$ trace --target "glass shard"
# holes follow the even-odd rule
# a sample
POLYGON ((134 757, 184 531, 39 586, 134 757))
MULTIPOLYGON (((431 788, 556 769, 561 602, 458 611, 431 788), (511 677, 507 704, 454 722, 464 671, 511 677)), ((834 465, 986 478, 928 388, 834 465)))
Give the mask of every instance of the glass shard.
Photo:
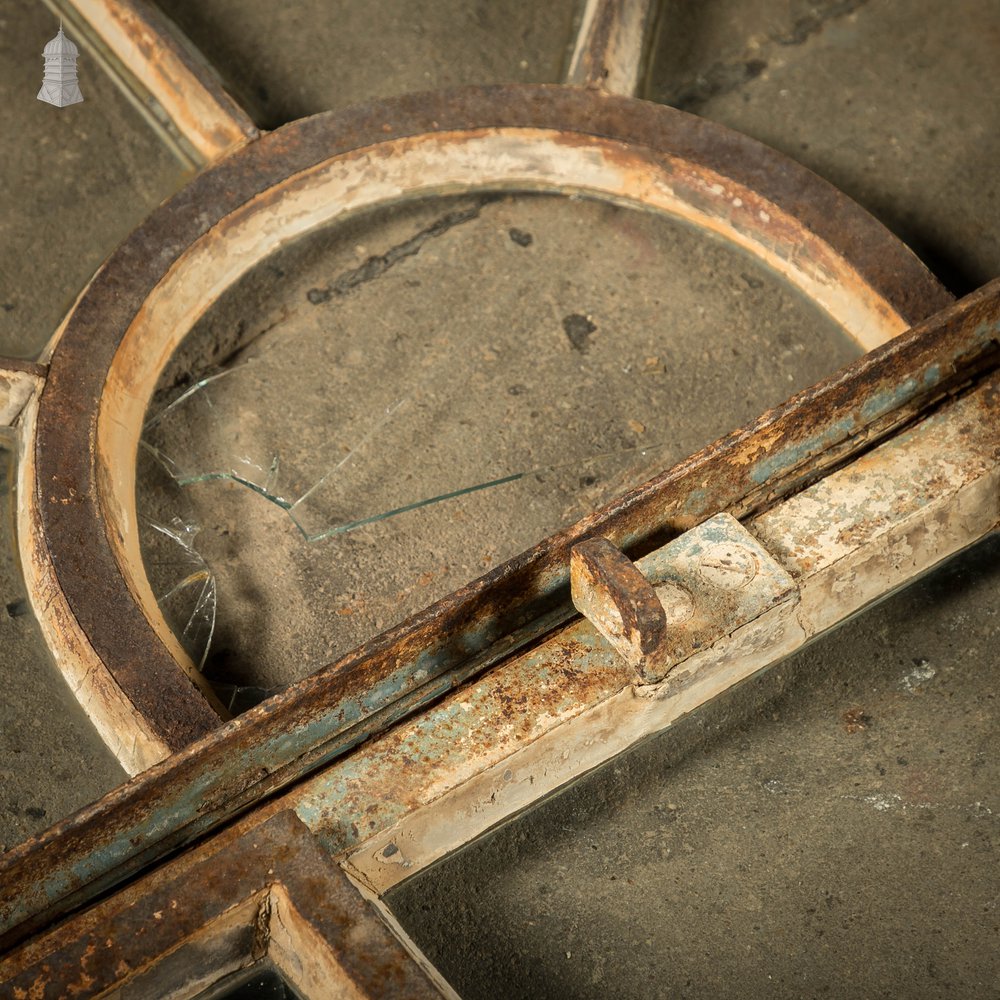
POLYGON ((194 539, 198 532, 198 527, 175 518, 169 526, 150 521, 147 526, 174 544, 167 546, 166 556, 161 562, 159 576, 173 581, 166 590, 157 594, 157 600, 165 618, 198 668, 202 670, 208 656, 215 628, 217 601, 216 581, 211 569, 194 547, 194 539))

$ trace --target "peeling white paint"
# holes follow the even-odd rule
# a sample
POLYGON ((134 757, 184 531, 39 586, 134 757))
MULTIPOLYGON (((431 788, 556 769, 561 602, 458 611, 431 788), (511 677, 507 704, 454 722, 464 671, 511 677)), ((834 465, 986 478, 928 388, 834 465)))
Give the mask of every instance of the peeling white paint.
POLYGON ((928 661, 924 660, 919 660, 915 668, 903 676, 900 681, 900 686, 907 692, 912 694, 917 693, 921 686, 935 677, 938 671, 929 665, 928 661))

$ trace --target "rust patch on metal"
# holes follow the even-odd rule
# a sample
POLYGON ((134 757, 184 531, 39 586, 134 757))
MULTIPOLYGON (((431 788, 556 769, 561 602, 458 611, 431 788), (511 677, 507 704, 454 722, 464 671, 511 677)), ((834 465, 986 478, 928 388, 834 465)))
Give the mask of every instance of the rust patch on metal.
POLYGON ((651 5, 650 0, 590 0, 582 14, 580 35, 565 79, 571 85, 602 89, 606 92, 631 96, 635 93, 642 62, 647 22, 651 5))
POLYGON ((125 987, 141 974, 143 995, 157 995, 155 965, 189 939, 211 938, 213 923, 249 902, 238 943, 248 962, 271 955, 276 909, 270 888, 277 885, 344 976, 364 997, 435 997, 439 995, 424 974, 292 811, 285 810, 243 821, 23 946, 0 959, 0 983, 5 996, 72 996, 78 991, 90 996, 125 987))
POLYGON ((605 538, 587 540, 573 547, 571 555, 571 589, 574 606, 583 613, 632 665, 638 667, 645 656, 653 652, 662 642, 667 623, 664 607, 652 586, 631 561, 605 538))
POLYGON ((797 600, 796 586, 787 572, 740 523, 729 515, 720 513, 634 564, 603 538, 575 546, 570 576, 574 604, 636 671, 641 684, 659 683, 673 667, 783 603, 797 600))
POLYGON ((0 371, 21 373, 38 379, 44 381, 48 370, 48 366, 27 360, 0 356, 0 371))
POLYGON ((583 48, 576 54, 575 64, 565 82, 574 85, 589 87, 598 87, 603 85, 610 71, 606 63, 612 41, 615 24, 620 15, 624 0, 597 0, 592 4, 593 10, 588 30, 581 39, 583 48))

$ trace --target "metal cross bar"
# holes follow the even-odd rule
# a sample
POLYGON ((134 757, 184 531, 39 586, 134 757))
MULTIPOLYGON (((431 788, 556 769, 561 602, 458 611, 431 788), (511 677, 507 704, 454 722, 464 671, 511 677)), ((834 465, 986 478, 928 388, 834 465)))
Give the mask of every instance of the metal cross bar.
MULTIPOLYGON (((137 900, 140 914, 199 859, 239 836, 257 845, 272 818, 296 816, 375 902, 390 887, 576 776, 682 716, 992 529, 1000 522, 1000 287, 996 283, 827 382, 820 390, 778 409, 788 419, 809 419, 825 444, 808 462, 750 477, 770 502, 737 500, 714 453, 753 454, 782 422, 774 413, 689 461, 666 480, 683 484, 694 470, 705 492, 698 504, 738 511, 744 527, 725 514, 708 520, 637 562, 644 579, 687 588, 693 599, 690 617, 671 626, 679 635, 694 620, 698 641, 671 647, 674 664, 662 680, 636 675, 635 644, 622 643, 599 606, 603 592, 640 631, 651 619, 643 587, 613 582, 625 564, 591 542, 579 542, 603 584, 580 595, 590 617, 556 628, 532 649, 508 655, 485 674, 352 751, 344 743, 336 757, 321 727, 307 730, 314 774, 280 775, 288 788, 278 799, 263 800, 278 783, 267 772, 281 757, 277 743, 260 739, 277 726, 286 742, 300 724, 292 699, 274 699, 8 855, 0 863, 6 948, 139 870, 142 865, 254 805, 247 819, 214 835, 200 851, 188 854, 0 962, 0 983, 27 982, 41 973, 67 983, 84 968, 78 950, 102 919, 137 900), (954 373, 916 407, 905 391, 881 400, 873 376, 895 348, 926 363, 900 371, 899 386, 926 384, 929 371, 954 373), (860 434, 850 450, 840 445, 844 409, 865 411, 882 431, 877 444, 860 434), (752 586, 760 571, 776 582, 761 599, 711 605, 713 595, 752 586), (957 328, 972 336, 957 359, 947 348, 957 328), (836 385, 841 406, 814 412, 836 385), (696 618, 698 602, 711 602, 696 618)), ((128 935, 108 935, 103 944, 101 969, 116 969, 108 987, 130 979, 135 945, 128 935)), ((213 868, 170 891, 185 914, 213 868)), ((164 942, 151 938, 141 954, 171 976, 164 942)), ((265 912, 275 897, 255 888, 247 915, 265 912)), ((233 934, 248 933, 248 918, 237 908, 233 934)), ((456 685, 469 675, 458 671, 448 681, 456 685)))
POLYGON ((646 0, 588 0, 564 87, 498 87, 410 97, 299 122, 262 138, 210 69, 145 0, 50 0, 83 30, 105 63, 190 163, 217 163, 143 225, 102 268, 53 339, 42 366, 0 360, 0 423, 18 422, 22 439, 20 535, 30 596, 61 668, 110 746, 138 777, 0 859, 0 987, 15 996, 134 991, 190 997, 226 974, 270 965, 307 996, 326 995, 335 982, 350 996, 453 995, 380 903, 385 891, 566 783, 673 722, 995 528, 1000 518, 1000 281, 949 307, 949 295, 898 241, 834 189, 776 153, 716 125, 621 97, 637 91, 649 4, 646 0), (277 246, 313 228, 407 196, 496 188, 590 194, 691 220, 759 256, 832 315, 870 354, 230 723, 159 614, 139 558, 132 493, 139 428, 157 376, 178 342, 218 294, 277 246), (346 879, 382 910, 379 922, 346 879))
MULTIPOLYGON (((994 283, 707 449, 539 548, 560 584, 547 590, 548 614, 566 597, 571 551, 584 539, 602 536, 627 550, 652 545, 724 511, 749 522, 774 554, 785 545, 789 570, 811 568, 808 621, 790 620, 781 640, 760 647, 764 660, 740 659, 749 673, 996 526, 997 392, 992 380, 1000 349, 1000 283, 994 283), (840 518, 845 538, 866 541, 839 554, 800 552, 811 539, 799 514, 784 533, 772 527, 786 497, 791 511, 808 513, 813 492, 844 482, 874 462, 872 485, 894 484, 888 503, 910 504, 923 549, 909 541, 910 520, 876 509, 873 523, 854 497, 851 522, 840 518), (898 543, 919 554, 910 560, 844 580, 843 571, 879 554, 892 556, 898 543), (821 601, 827 590, 841 595, 839 603, 821 601), (931 515, 941 517, 942 527, 931 532, 931 515), (914 468, 926 472, 926 484, 914 478, 914 468)), ((405 625, 346 659, 337 669, 314 675, 141 775, 97 804, 0 859, 0 917, 9 942, 50 921, 57 913, 121 881, 164 852, 190 842, 265 797, 318 771, 316 782, 295 792, 296 808, 334 854, 353 849, 358 877, 381 888, 468 838, 470 829, 449 821, 451 842, 399 850, 409 866, 379 864, 380 880, 372 879, 369 861, 395 841, 395 833, 376 848, 357 847, 364 838, 381 837, 418 803, 400 787, 387 747, 425 732, 451 754, 464 747, 453 731, 455 721, 487 725, 487 704, 466 713, 458 695, 359 751, 321 772, 357 744, 492 665, 481 690, 508 723, 518 717, 524 738, 537 748, 543 734, 510 696, 539 690, 555 700, 544 715, 552 726, 585 712, 591 698, 633 700, 634 667, 620 662, 590 625, 567 625, 549 640, 568 667, 539 689, 538 673, 549 661, 545 645, 521 654, 502 644, 492 656, 435 662, 425 657, 398 679, 400 641, 433 633, 446 610, 469 597, 444 600, 414 625, 405 625), (328 788, 364 760, 386 764, 377 773, 345 786, 376 796, 382 815, 376 829, 358 827, 354 844, 342 841, 345 817, 367 814, 356 802, 334 802, 328 788)), ((694 690, 672 699, 645 698, 636 728, 622 730, 626 743, 592 743, 592 756, 550 770, 548 780, 514 785, 495 811, 473 811, 483 829, 526 801, 512 794, 539 796, 733 682, 704 671, 693 673, 694 690)), ((504 585, 533 564, 516 559, 471 590, 488 592, 494 609, 520 590, 504 585)), ((475 741, 501 760, 476 764, 481 786, 517 747, 481 737, 475 741)), ((676 670, 662 683, 676 686, 676 670)))
POLYGON ((184 159, 196 167, 212 162, 261 134, 248 115, 224 89, 215 71, 181 33, 172 30, 165 16, 146 0, 46 0, 47 4, 71 26, 154 128, 184 159))

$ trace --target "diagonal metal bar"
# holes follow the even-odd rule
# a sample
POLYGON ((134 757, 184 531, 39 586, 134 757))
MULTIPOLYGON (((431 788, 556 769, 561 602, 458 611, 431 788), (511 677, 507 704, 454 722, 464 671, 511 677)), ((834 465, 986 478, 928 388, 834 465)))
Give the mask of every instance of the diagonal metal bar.
POLYGON ((576 543, 600 534, 635 556, 661 546, 673 536, 724 510, 744 519, 819 480, 826 471, 867 450, 1000 362, 1000 283, 996 281, 660 476, 380 637, 144 773, 103 799, 0 859, 0 947, 8 946, 82 901, 130 876, 154 859, 230 819, 264 797, 294 783, 511 652, 527 636, 534 636, 572 615, 568 590, 569 555, 576 543))
POLYGON ((260 135, 251 118, 223 88, 217 73, 188 40, 147 0, 44 0, 50 8, 80 34, 107 71, 161 135, 186 160, 196 167, 211 162, 260 135))
POLYGON ((426 960, 414 962, 292 812, 288 810, 234 826, 195 850, 165 864, 125 890, 0 960, 0 991, 5 996, 95 996, 122 990, 127 996, 196 996, 227 975, 263 962, 273 966, 301 995, 431 1000, 447 989, 426 960))
POLYGON ((0 356, 0 426, 9 426, 13 424, 32 395, 41 390, 47 373, 47 366, 27 361, 0 356))
POLYGON ((994 371, 972 390, 946 402, 913 425, 743 525, 724 512, 709 519, 634 564, 666 607, 683 587, 691 601, 683 614, 666 623, 641 613, 646 601, 641 587, 615 585, 622 565, 605 565, 605 594, 588 594, 585 620, 577 620, 331 765, 283 797, 362 886, 375 897, 577 777, 693 711, 996 528, 1000 519, 1000 384, 994 371), (650 643, 619 641, 607 605, 612 599, 640 613, 623 614, 640 637, 648 630, 650 643))

